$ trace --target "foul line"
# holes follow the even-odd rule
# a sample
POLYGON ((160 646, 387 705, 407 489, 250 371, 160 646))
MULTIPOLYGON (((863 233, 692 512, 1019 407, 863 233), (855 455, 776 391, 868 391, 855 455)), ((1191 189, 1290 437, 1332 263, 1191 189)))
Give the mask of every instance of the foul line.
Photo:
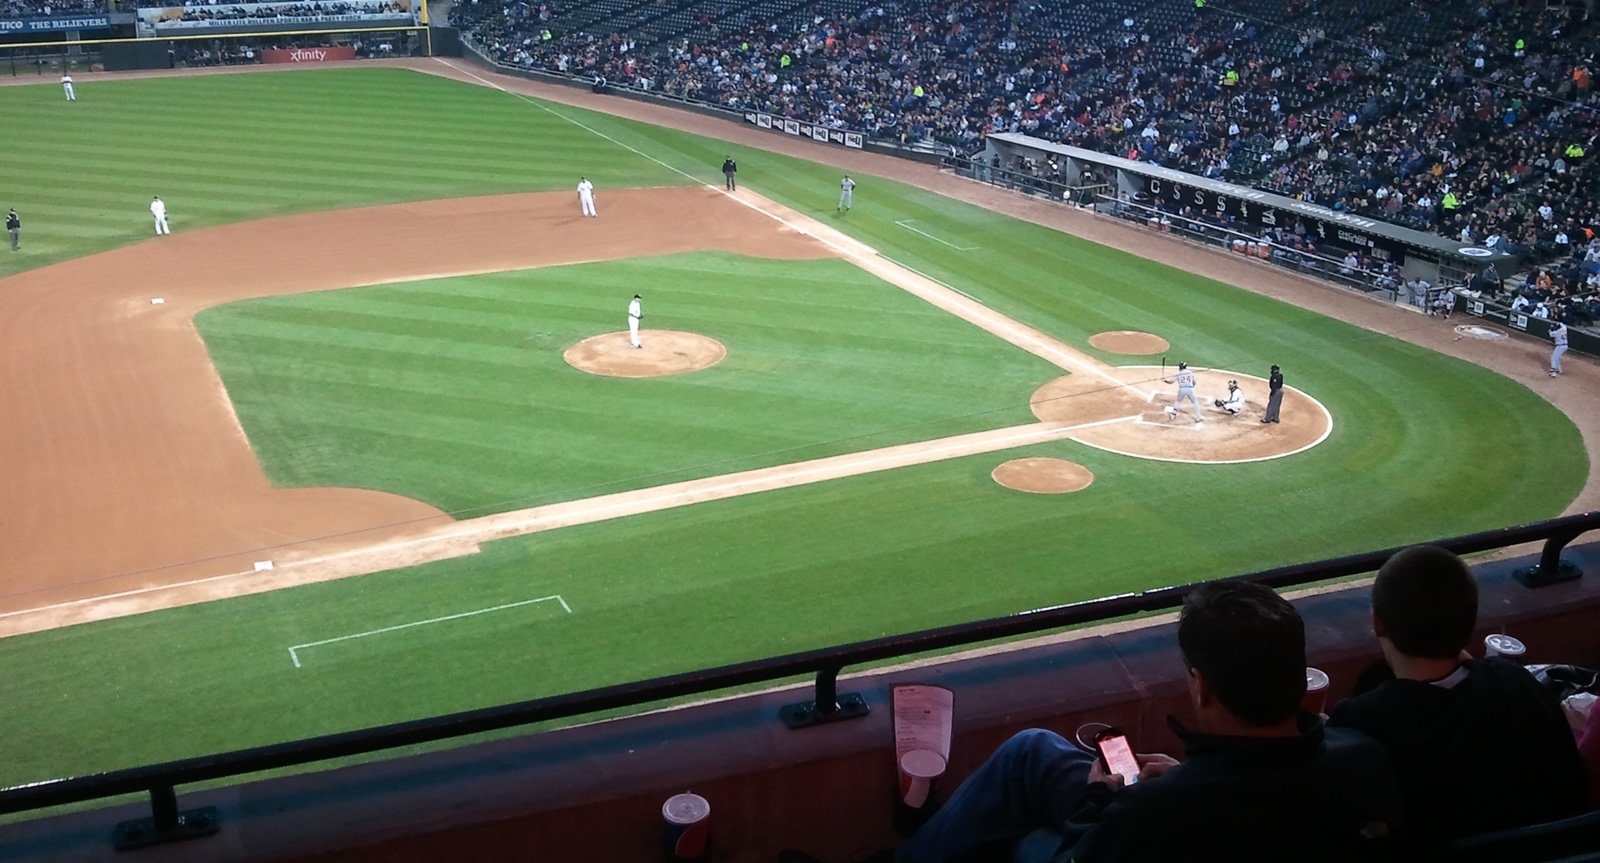
MULTIPOLYGON (((858 240, 845 236, 867 253, 863 255, 738 195, 734 195, 683 170, 551 108, 531 97, 510 90, 469 70, 461 68, 442 58, 436 58, 438 62, 491 88, 510 95, 684 177, 704 188, 710 189, 834 250, 847 260, 863 263, 871 256, 914 274, 934 285, 967 298, 980 307, 965 315, 950 308, 943 309, 1001 339, 1063 367, 1091 374, 1119 387, 1126 388, 1145 401, 1153 400, 1154 394, 1117 378, 1091 360, 1069 355, 1078 353, 1057 340, 1019 322, 994 312, 969 295, 939 280, 916 270, 858 240), (993 327, 994 317, 1007 324, 1019 334, 1011 337, 993 327), (1023 333, 1038 335, 1027 338, 1023 333)), ((897 286, 927 301, 926 297, 904 285, 897 286)))
POLYGON ((397 631, 420 626, 438 623, 495 612, 552 600, 557 601, 567 614, 571 613, 570 607, 559 594, 513 603, 393 626, 289 647, 288 651, 294 667, 298 669, 302 667, 298 651, 313 647, 397 631))
POLYGON ((910 222, 912 220, 898 220, 894 223, 901 227, 958 251, 974 251, 980 248, 976 246, 958 246, 932 234, 914 227, 910 222))

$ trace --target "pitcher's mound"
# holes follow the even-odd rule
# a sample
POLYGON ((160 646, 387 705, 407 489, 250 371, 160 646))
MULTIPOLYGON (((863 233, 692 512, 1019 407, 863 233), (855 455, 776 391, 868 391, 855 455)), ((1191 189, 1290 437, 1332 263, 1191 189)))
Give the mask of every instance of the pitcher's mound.
POLYGON ((1167 351, 1170 347, 1168 341, 1153 334, 1136 331, 1108 331, 1092 335, 1088 340, 1093 347, 1109 352, 1134 355, 1151 355, 1167 351))
POLYGON ((726 347, 717 340, 699 334, 677 331, 640 330, 641 348, 632 348, 627 331, 608 333, 588 338, 567 349, 564 354, 565 361, 575 368, 591 374, 632 378, 656 377, 697 371, 715 365, 727 355, 726 347))
POLYGON ((992 478, 1001 485, 1015 490, 1032 493, 1053 494, 1076 492, 1088 487, 1093 482, 1093 474, 1086 468, 1076 463, 1060 459, 1035 457, 1010 460, 996 467, 992 473, 992 478))

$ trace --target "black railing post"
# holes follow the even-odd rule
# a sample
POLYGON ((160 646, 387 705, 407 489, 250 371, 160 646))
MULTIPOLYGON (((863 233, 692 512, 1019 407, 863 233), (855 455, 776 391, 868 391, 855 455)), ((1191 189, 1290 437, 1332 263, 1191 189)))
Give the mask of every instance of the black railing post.
POLYGON ((1561 553, 1569 543, 1583 533, 1584 529, 1570 529, 1551 534, 1545 541, 1539 563, 1530 567, 1519 568, 1513 572, 1513 577, 1526 587, 1534 588, 1577 579, 1582 576, 1582 570, 1576 564, 1561 558, 1561 553))
POLYGON ((127 821, 117 824, 113 832, 114 847, 118 850, 129 850, 214 835, 220 828, 219 813, 215 807, 206 807, 186 812, 179 811, 174 785, 166 784, 149 787, 149 793, 152 810, 152 817, 127 821))
POLYGON ((785 705, 779 712, 780 718, 791 730, 867 716, 871 709, 859 693, 847 693, 842 696, 838 694, 837 677, 842 667, 836 664, 829 664, 818 668, 813 701, 785 705))

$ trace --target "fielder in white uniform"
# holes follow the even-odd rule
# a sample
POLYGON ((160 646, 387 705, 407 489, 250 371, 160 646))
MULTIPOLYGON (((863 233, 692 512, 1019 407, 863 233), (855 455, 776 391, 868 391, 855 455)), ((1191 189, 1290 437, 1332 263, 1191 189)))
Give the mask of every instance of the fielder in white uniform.
POLYGON ((166 205, 158 196, 154 196, 149 208, 154 221, 155 232, 157 235, 170 234, 167 218, 166 205))
POLYGON ((1243 409, 1245 401, 1244 393, 1239 387, 1236 380, 1230 380, 1228 384, 1229 390, 1225 398, 1214 400, 1216 407, 1231 415, 1238 415, 1243 409))
POLYGON ((75 101, 75 94, 73 81, 70 75, 64 73, 60 80, 64 90, 66 101, 75 101))
POLYGON ((846 174, 841 180, 840 184, 841 192, 837 209, 840 212, 846 212, 850 210, 853 202, 853 190, 857 183, 850 177, 846 174))
POLYGON ((1554 378, 1562 373, 1560 358, 1568 349, 1568 327, 1563 323, 1556 321, 1550 326, 1549 334, 1555 344, 1551 355, 1550 362, 1549 377, 1554 378))
POLYGON ((585 178, 581 177, 577 189, 583 216, 590 217, 597 217, 593 193, 594 188, 592 183, 585 178))
POLYGON ((630 344, 637 349, 642 347, 639 335, 639 326, 642 319, 642 303, 640 295, 635 294, 628 306, 628 322, 630 337, 630 344))
POLYGON ((1198 423, 1203 422, 1200 406, 1194 391, 1196 380, 1195 375, 1189 371, 1185 362, 1179 362, 1178 371, 1168 382, 1175 382, 1177 386, 1177 393, 1173 405, 1175 409, 1186 399, 1191 403, 1194 413, 1194 421, 1198 423))

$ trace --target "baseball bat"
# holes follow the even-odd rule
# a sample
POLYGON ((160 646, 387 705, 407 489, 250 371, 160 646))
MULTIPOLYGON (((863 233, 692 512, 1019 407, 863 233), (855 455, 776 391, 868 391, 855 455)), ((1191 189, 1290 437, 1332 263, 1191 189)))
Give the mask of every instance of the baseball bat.
POLYGON ((1167 363, 1167 358, 1164 354, 1162 358, 1161 369, 1161 376, 1164 381, 1165 378, 1165 371, 1167 363))

